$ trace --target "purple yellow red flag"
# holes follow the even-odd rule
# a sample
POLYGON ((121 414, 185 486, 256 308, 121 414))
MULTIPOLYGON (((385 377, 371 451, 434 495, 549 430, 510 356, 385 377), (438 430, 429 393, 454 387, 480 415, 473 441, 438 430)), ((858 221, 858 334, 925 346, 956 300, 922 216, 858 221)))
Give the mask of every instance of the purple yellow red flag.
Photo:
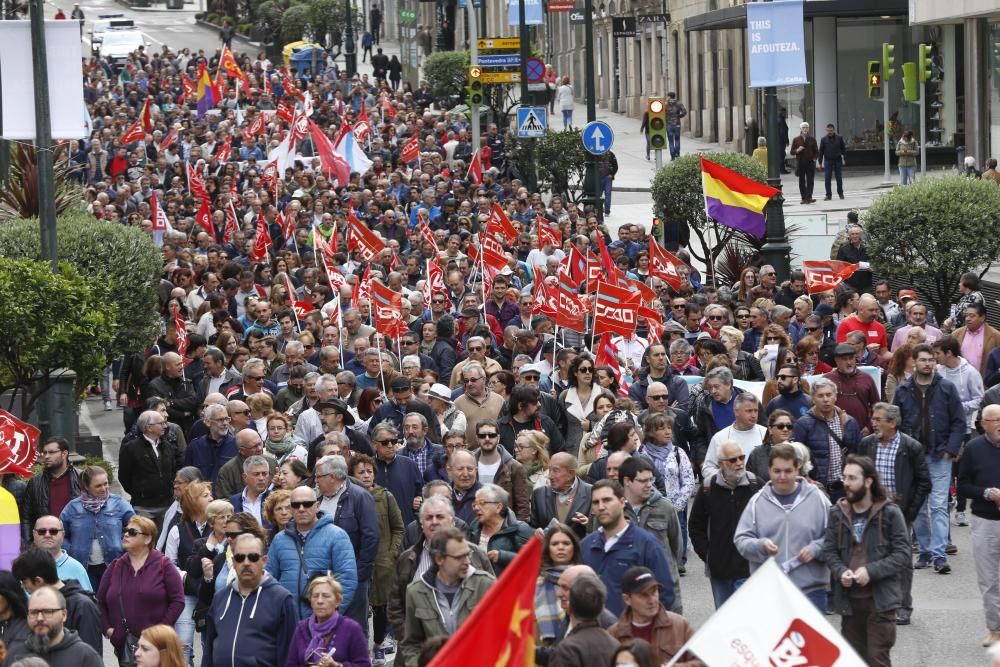
POLYGON ((758 182, 702 157, 700 159, 703 190, 706 214, 719 223, 728 227, 742 231, 762 239, 765 234, 765 220, 764 209, 771 198, 778 194, 779 190, 758 182))

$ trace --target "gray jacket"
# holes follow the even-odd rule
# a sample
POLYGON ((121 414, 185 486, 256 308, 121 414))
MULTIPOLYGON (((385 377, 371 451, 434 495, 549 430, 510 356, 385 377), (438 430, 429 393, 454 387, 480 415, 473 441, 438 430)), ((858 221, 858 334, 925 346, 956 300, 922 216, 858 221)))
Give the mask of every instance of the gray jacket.
POLYGON ((742 513, 734 538, 734 544, 739 552, 749 563, 751 576, 769 557, 763 545, 766 538, 777 544, 778 551, 775 557, 779 565, 795 559, 802 548, 809 547, 813 557, 810 562, 798 565, 787 574, 803 593, 826 587, 829 579, 829 572, 823 560, 823 547, 830 505, 826 496, 807 480, 799 477, 799 493, 790 510, 785 510, 773 493, 773 482, 769 482, 750 501, 742 513))
POLYGON ((673 504, 654 488, 652 494, 638 509, 626 504, 626 515, 629 520, 651 533, 659 540, 667 554, 675 593, 674 603, 670 611, 679 614, 683 613, 679 580, 678 563, 683 559, 683 543, 679 518, 673 504))

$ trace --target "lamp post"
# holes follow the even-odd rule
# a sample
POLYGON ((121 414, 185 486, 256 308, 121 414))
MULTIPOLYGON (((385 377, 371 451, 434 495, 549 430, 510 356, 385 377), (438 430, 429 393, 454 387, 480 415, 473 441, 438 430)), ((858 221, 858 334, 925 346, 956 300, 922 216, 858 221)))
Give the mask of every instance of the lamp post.
MULTIPOLYGON (((596 120, 596 99, 594 57, 595 57, 593 32, 593 0, 584 0, 585 24, 585 50, 584 55, 587 114, 588 123, 596 120)), ((586 152, 586 166, 584 180, 584 203, 593 205, 596 212, 599 216, 602 210, 600 184, 598 174, 598 160, 596 155, 586 152)))
MULTIPOLYGON (((526 23, 525 6, 525 0, 519 0, 519 35, 521 66, 520 89, 520 103, 522 107, 531 105, 534 101, 528 87, 527 77, 524 69, 530 56, 530 31, 526 23)), ((525 184, 529 192, 535 192, 537 185, 537 177, 534 160, 535 139, 527 139, 528 153, 527 168, 524 176, 525 184)))
POLYGON ((357 71, 356 44, 352 12, 352 0, 344 0, 344 8, 346 19, 346 23, 344 36, 345 42, 344 56, 345 60, 345 69, 349 77, 353 76, 357 71))
POLYGON ((58 270, 56 234, 56 213, 54 199, 55 195, 49 94, 44 23, 44 7, 43 0, 32 0, 30 7, 30 26, 32 50, 35 122, 35 145, 38 175, 39 220, 42 258, 50 262, 54 272, 58 270))

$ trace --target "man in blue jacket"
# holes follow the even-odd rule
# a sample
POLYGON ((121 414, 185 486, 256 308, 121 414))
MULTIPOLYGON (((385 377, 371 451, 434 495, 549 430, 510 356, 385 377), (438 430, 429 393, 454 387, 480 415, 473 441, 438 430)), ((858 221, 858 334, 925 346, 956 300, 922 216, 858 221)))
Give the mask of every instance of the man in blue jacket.
POLYGON ((951 571, 946 555, 949 533, 948 499, 953 461, 959 457, 966 432, 966 418, 958 390, 953 383, 936 373, 936 362, 932 347, 926 344, 914 346, 912 355, 915 362, 913 375, 899 385, 892 401, 901 409, 900 431, 920 441, 924 448, 932 485, 931 493, 921 507, 913 525, 919 548, 919 556, 913 568, 922 570, 932 565, 936 573, 946 574, 951 571))
POLYGON ((209 611, 203 642, 204 650, 202 665, 206 667, 253 667, 259 664, 284 665, 298 619, 294 597, 264 570, 270 565, 263 541, 254 535, 242 534, 232 544, 233 567, 236 571, 236 579, 228 586, 216 593, 209 611))
POLYGON ((213 404, 205 407, 202 418, 208 427, 208 433, 191 441, 185 451, 183 466, 195 466, 201 471, 203 479, 214 483, 223 465, 237 454, 237 445, 230 426, 231 422, 226 406, 213 404))
POLYGON ((275 537, 268 552, 267 572, 298 600, 299 618, 307 618, 312 612, 304 595, 310 578, 317 574, 328 574, 336 578, 345 591, 341 607, 348 609, 353 601, 358 585, 358 575, 355 554, 350 538, 346 532, 334 524, 333 517, 320 511, 320 506, 315 492, 312 488, 300 486, 293 490, 290 499, 293 516, 284 530, 275 537))
POLYGON ((348 466, 344 457, 339 455, 322 457, 315 466, 315 480, 320 496, 320 509, 333 517, 334 524, 346 532, 351 541, 356 562, 358 585, 352 604, 342 607, 341 613, 357 621, 367 635, 368 589, 372 578, 374 562, 379 546, 379 525, 373 497, 364 487, 351 481, 348 475, 348 466))
POLYGON ((617 616, 621 615, 624 605, 621 593, 623 576, 628 569, 634 566, 645 566, 653 572, 660 587, 660 599, 665 608, 671 608, 674 601, 674 591, 668 558, 660 542, 647 531, 627 521, 625 517, 625 500, 623 487, 617 481, 606 479, 596 482, 591 491, 591 508, 600 528, 583 539, 581 546, 583 563, 593 568, 608 590, 606 608, 617 616))

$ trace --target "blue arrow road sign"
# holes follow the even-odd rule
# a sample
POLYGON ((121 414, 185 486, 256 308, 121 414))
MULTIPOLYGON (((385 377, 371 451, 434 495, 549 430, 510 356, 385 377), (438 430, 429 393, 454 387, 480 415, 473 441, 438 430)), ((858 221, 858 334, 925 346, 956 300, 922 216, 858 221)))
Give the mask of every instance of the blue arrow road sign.
POLYGON ((590 153, 596 155, 602 155, 610 151, 613 144, 614 136, 611 128, 605 121, 594 121, 587 124, 582 131, 582 142, 585 149, 590 153))
POLYGON ((520 55, 516 54, 508 55, 478 55, 477 64, 482 67, 520 66, 521 60, 520 55))

